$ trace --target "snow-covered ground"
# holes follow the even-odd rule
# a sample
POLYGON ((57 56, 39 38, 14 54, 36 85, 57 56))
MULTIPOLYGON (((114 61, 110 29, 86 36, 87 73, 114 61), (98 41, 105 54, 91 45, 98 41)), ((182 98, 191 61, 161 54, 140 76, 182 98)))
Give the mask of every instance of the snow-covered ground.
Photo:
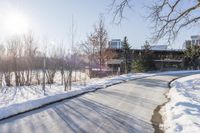
POLYGON ((193 73, 200 72, 200 71, 171 71, 173 72, 153 73, 155 74, 145 73, 137 73, 117 76, 111 77, 99 78, 95 78, 88 80, 85 86, 82 82, 77 82, 73 83, 72 88, 72 89, 68 91, 64 91, 64 87, 58 82, 50 86, 48 84, 46 87, 46 91, 45 96, 41 86, 33 86, 11 87, 7 87, 1 88, 0 93, 0 120, 16 114, 20 113, 36 108, 40 107, 49 103, 72 97, 74 96, 88 92, 94 91, 98 89, 107 87, 116 84, 135 79, 140 78, 158 75, 172 74, 187 73, 193 73))
POLYGON ((196 75, 189 76, 181 78, 176 80, 171 83, 171 88, 167 96, 170 99, 168 103, 162 108, 161 112, 164 116, 164 124, 163 122, 164 129, 166 133, 178 133, 176 132, 183 133, 200 133, 200 74, 196 74, 196 75))
POLYGON ((85 86, 83 82, 76 82, 72 84, 72 89, 67 91, 64 91, 64 86, 58 83, 56 83, 50 86, 51 85, 46 85, 46 91, 45 95, 43 89, 42 91, 42 86, 31 86, 11 87, 5 87, 0 90, 0 119, 2 119, 13 115, 33 109, 49 103, 67 98, 88 92, 97 90, 98 89, 103 88, 129 80, 135 79, 136 78, 140 78, 153 75, 154 74, 149 74, 139 73, 137 74, 130 74, 111 77, 99 78, 94 78, 87 81, 86 85, 85 86))

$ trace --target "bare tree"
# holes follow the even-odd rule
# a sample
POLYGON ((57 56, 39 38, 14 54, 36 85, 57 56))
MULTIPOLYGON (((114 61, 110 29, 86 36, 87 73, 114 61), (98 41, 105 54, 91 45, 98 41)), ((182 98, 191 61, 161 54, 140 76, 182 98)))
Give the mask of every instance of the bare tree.
POLYGON ((66 73, 64 70, 64 82, 65 92, 67 89, 71 90, 72 80, 72 74, 74 70, 75 72, 75 78, 76 76, 76 63, 77 65, 76 61, 77 63, 75 56, 74 56, 76 52, 76 49, 74 45, 75 43, 76 27, 74 23, 74 18, 72 15, 72 20, 70 32, 71 47, 69 55, 65 57, 65 67, 66 73))
POLYGON ((93 35, 91 35, 86 42, 82 43, 80 47, 81 47, 83 54, 83 56, 87 57, 85 58, 85 62, 87 62, 87 66, 89 67, 89 71, 88 75, 91 79, 91 75, 92 76, 90 72, 92 68, 96 63, 95 60, 96 60, 95 51, 96 47, 92 41, 91 43, 91 36, 93 35))
POLYGON ((88 65, 91 70, 92 66, 94 66, 95 63, 96 65, 95 59, 96 61, 96 57, 95 55, 97 51, 97 44, 95 43, 96 39, 92 33, 89 37, 88 35, 87 41, 81 44, 81 48, 83 53, 87 56, 88 60, 88 65))
POLYGON ((77 79, 77 64, 78 64, 77 60, 77 56, 76 56, 78 51, 77 46, 75 46, 76 41, 75 43, 77 33, 77 29, 76 25, 74 21, 74 17, 72 15, 72 21, 70 30, 71 38, 71 53, 69 53, 73 56, 71 56, 72 60, 71 64, 72 62, 72 68, 71 68, 74 72, 73 71, 74 75, 74 81, 78 80, 77 79))
POLYGON ((103 53, 105 50, 108 43, 108 39, 107 32, 105 28, 104 21, 102 16, 100 16, 99 20, 99 24, 95 27, 96 37, 97 40, 96 41, 98 48, 99 46, 98 52, 99 50, 99 61, 100 71, 102 71, 102 67, 104 59, 103 56, 104 56, 103 53))
POLYGON ((20 72, 19 68, 19 64, 18 60, 19 62, 18 58, 21 57, 22 50, 22 46, 21 39, 19 36, 13 36, 12 38, 7 41, 7 46, 8 46, 7 50, 9 55, 10 55, 12 63, 12 67, 15 77, 15 85, 18 86, 20 85, 20 75, 19 70, 20 72))
POLYGON ((107 61, 116 57, 116 54, 114 50, 110 49, 109 50, 108 43, 108 34, 106 28, 105 29, 104 19, 102 15, 100 15, 99 20, 99 21, 94 27, 94 32, 90 34, 87 38, 87 39, 88 40, 81 44, 81 49, 85 57, 87 57, 86 63, 87 62, 89 67, 89 71, 88 76, 90 77, 92 76, 91 69, 95 67, 99 67, 101 73, 102 69, 102 66, 104 66, 106 61, 107 61))
POLYGON ((153 27, 155 30, 153 38, 154 41, 157 41, 162 38, 167 37, 167 39, 169 43, 174 40, 177 36, 180 30, 189 26, 193 26, 193 24, 197 24, 197 21, 198 23, 200 19, 200 15, 196 12, 198 12, 200 8, 200 1, 198 0, 193 0, 192 2, 180 0, 173 0, 175 1, 169 0, 162 0, 149 7, 149 8, 151 12, 149 16, 149 18, 153 23, 154 21, 154 27, 153 27))
POLYGON ((43 75, 43 79, 42 88, 45 95, 46 93, 46 87, 45 89, 46 85, 46 55, 44 53, 43 60, 43 70, 42 68, 43 75))
MULTIPOLYGON (((62 77, 62 85, 65 80, 65 85, 68 87, 64 90, 71 89, 72 79, 72 72, 75 70, 79 71, 82 67, 80 56, 78 50, 74 51, 67 56, 63 47, 58 47, 57 49, 54 47, 48 47, 48 54, 47 51, 47 47, 41 50, 37 49, 37 44, 31 33, 23 36, 15 36, 9 39, 4 47, 0 44, 0 85, 1 87, 3 79, 8 87, 14 85, 16 86, 33 85, 36 80, 39 85, 42 80, 42 70, 43 72, 43 89, 45 95, 45 87, 46 83, 53 84, 55 75, 59 70, 62 77), (14 80, 12 80, 12 76, 14 76, 14 80), (76 62, 73 61, 76 60, 76 62)), ((44 46, 48 43, 46 42, 48 41, 44 42, 44 46)))
POLYGON ((46 63, 47 49, 47 40, 44 40, 43 43, 44 46, 42 54, 42 88, 45 95, 46 93, 46 87, 45 89, 46 85, 46 71, 47 67, 46 69, 46 63))
MULTIPOLYGON (((33 75, 33 68, 34 70, 36 63, 35 65, 35 60, 37 53, 38 48, 37 48, 35 39, 34 38, 32 33, 30 33, 23 36, 24 40, 25 54, 25 58, 26 56, 25 63, 27 64, 25 64, 27 68, 25 75, 26 75, 26 85, 30 85, 32 81, 33 75)), ((36 75, 38 75, 38 71, 36 71, 36 75)))
POLYGON ((6 86, 11 86, 12 72, 11 74, 12 70, 12 63, 11 59, 12 59, 10 55, 9 53, 8 55, 7 48, 6 46, 5 48, 5 53, 1 55, 1 64, 0 62, 1 68, 1 72, 2 72, 4 76, 3 75, 4 79, 4 80, 6 84, 6 86))
POLYGON ((105 62, 115 58, 117 57, 117 54, 115 50, 107 48, 104 52, 103 50, 103 58, 105 62))
POLYGON ((94 26, 94 33, 91 34, 91 36, 89 36, 90 44, 91 42, 93 47, 94 45, 94 53, 95 53, 98 60, 98 64, 99 64, 100 71, 102 71, 102 67, 105 60, 104 61, 104 56, 103 54, 107 47, 108 43, 108 36, 107 31, 105 27, 104 20, 103 16, 102 15, 99 17, 99 21, 98 24, 94 26))
POLYGON ((64 83, 64 76, 65 64, 65 60, 66 52, 64 46, 63 48, 63 43, 60 43, 59 47, 57 49, 57 55, 59 67, 58 69, 60 70, 61 78, 61 85, 65 84, 64 83))
MULTIPOLYGON (((194 26, 194 24, 199 24, 200 16, 198 12, 199 12, 200 6, 200 0, 155 0, 155 2, 151 5, 147 6, 150 11, 148 17, 151 22, 153 22, 153 27, 154 31, 152 36, 152 40, 155 42, 163 38, 166 38, 169 43, 170 43, 175 40, 175 39, 180 31, 185 28, 192 26, 194 26)), ((123 18, 124 9, 127 7, 131 7, 129 3, 135 0, 113 0, 113 4, 111 4, 115 7, 114 12, 114 19, 115 17, 116 16, 120 16, 118 17, 123 18), (115 3, 119 2, 118 3, 118 4, 115 3)))
POLYGON ((0 72, 0 88, 2 88, 3 76, 3 70, 2 65, 3 67, 4 63, 3 59, 5 55, 5 48, 1 43, 0 48, 0 67, 1 65, 0 72))
POLYGON ((71 55, 69 55, 65 57, 65 64, 64 79, 64 86, 65 90, 64 88, 65 91, 70 90, 71 90, 72 80, 73 65, 73 61, 71 57, 71 55))
POLYGON ((55 49, 57 48, 55 46, 51 46, 53 47, 49 48, 49 53, 48 51, 49 55, 48 56, 50 57, 46 58, 46 71, 47 83, 49 84, 53 84, 54 82, 54 78, 57 71, 59 67, 58 66, 59 61, 58 58, 58 53, 55 49))
POLYGON ((132 0, 113 0, 111 4, 111 9, 113 12, 114 17, 113 18, 113 22, 115 22, 115 21, 119 24, 122 20, 124 17, 124 12, 125 8, 129 7, 128 8, 130 9, 131 8, 131 4, 130 4, 132 0))

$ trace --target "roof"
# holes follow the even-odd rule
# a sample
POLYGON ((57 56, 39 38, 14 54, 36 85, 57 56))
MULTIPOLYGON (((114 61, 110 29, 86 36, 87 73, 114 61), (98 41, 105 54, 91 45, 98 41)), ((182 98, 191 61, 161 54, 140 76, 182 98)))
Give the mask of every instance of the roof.
MULTIPOLYGON (((183 53, 185 51, 182 49, 172 49, 160 50, 156 49, 158 50, 151 50, 149 51, 158 52, 170 52, 168 53, 172 52, 175 53, 173 52, 178 53, 183 53)), ((133 51, 144 51, 144 49, 133 49, 133 51)))
MULTIPOLYGON (((168 46, 169 45, 151 45, 150 48, 152 50, 167 50, 168 46)), ((141 46, 141 49, 144 49, 145 47, 146 46, 141 46)))
POLYGON ((109 65, 110 63, 110 65, 113 64, 120 64, 124 61, 121 59, 112 59, 108 61, 105 63, 109 65))
POLYGON ((177 60, 169 59, 166 59, 162 60, 153 60, 156 62, 166 62, 177 63, 181 63, 183 61, 181 60, 177 60))
POLYGON ((121 39, 113 39, 110 41, 121 41, 121 39))

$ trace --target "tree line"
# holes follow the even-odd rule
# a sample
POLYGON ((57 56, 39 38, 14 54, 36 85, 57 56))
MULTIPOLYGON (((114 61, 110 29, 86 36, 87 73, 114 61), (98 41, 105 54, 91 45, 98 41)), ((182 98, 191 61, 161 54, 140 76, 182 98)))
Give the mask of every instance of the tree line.
POLYGON ((54 84, 55 73, 59 72, 61 76, 61 84, 65 85, 65 89, 70 88, 71 86, 72 71, 83 71, 85 64, 80 58, 82 56, 78 52, 74 52, 70 55, 65 52, 67 51, 60 46, 50 48, 49 52, 45 52, 46 50, 38 48, 38 43, 32 34, 28 34, 21 36, 14 36, 8 39, 5 43, 0 45, 0 85, 11 86, 24 86, 46 84, 54 84), (45 75, 46 79, 43 84, 42 80, 45 75))
MULTIPOLYGON (((56 73, 60 74, 61 78, 60 84, 64 85, 65 90, 71 89, 72 81, 72 75, 78 71, 85 73, 85 68, 88 68, 90 70, 93 68, 98 68, 101 73, 105 66, 105 62, 110 59, 116 56, 116 53, 112 50, 108 48, 108 33, 105 27, 104 20, 103 16, 100 16, 98 23, 94 26, 94 30, 87 38, 83 43, 76 44, 74 47, 74 43, 71 52, 67 51, 63 44, 61 45, 58 44, 54 47, 50 47, 47 42, 42 44, 38 42, 32 33, 29 33, 24 35, 20 35, 13 36, 8 39, 4 43, 0 45, 0 86, 17 86, 42 85, 45 92, 45 84, 52 84, 54 83, 56 73), (38 47, 40 45, 48 45, 42 49, 38 47)), ((91 73, 88 73, 89 78, 91 73)))

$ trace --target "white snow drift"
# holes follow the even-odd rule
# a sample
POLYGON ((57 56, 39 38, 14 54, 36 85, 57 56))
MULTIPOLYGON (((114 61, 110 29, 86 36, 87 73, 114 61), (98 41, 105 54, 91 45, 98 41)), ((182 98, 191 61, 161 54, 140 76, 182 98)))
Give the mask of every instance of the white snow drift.
POLYGON ((164 129, 166 133, 178 133, 176 132, 185 133, 200 133, 200 74, 196 74, 198 75, 194 75, 181 78, 176 80, 171 83, 171 88, 167 96, 170 100, 162 109, 161 112, 163 113, 164 117, 164 129))

